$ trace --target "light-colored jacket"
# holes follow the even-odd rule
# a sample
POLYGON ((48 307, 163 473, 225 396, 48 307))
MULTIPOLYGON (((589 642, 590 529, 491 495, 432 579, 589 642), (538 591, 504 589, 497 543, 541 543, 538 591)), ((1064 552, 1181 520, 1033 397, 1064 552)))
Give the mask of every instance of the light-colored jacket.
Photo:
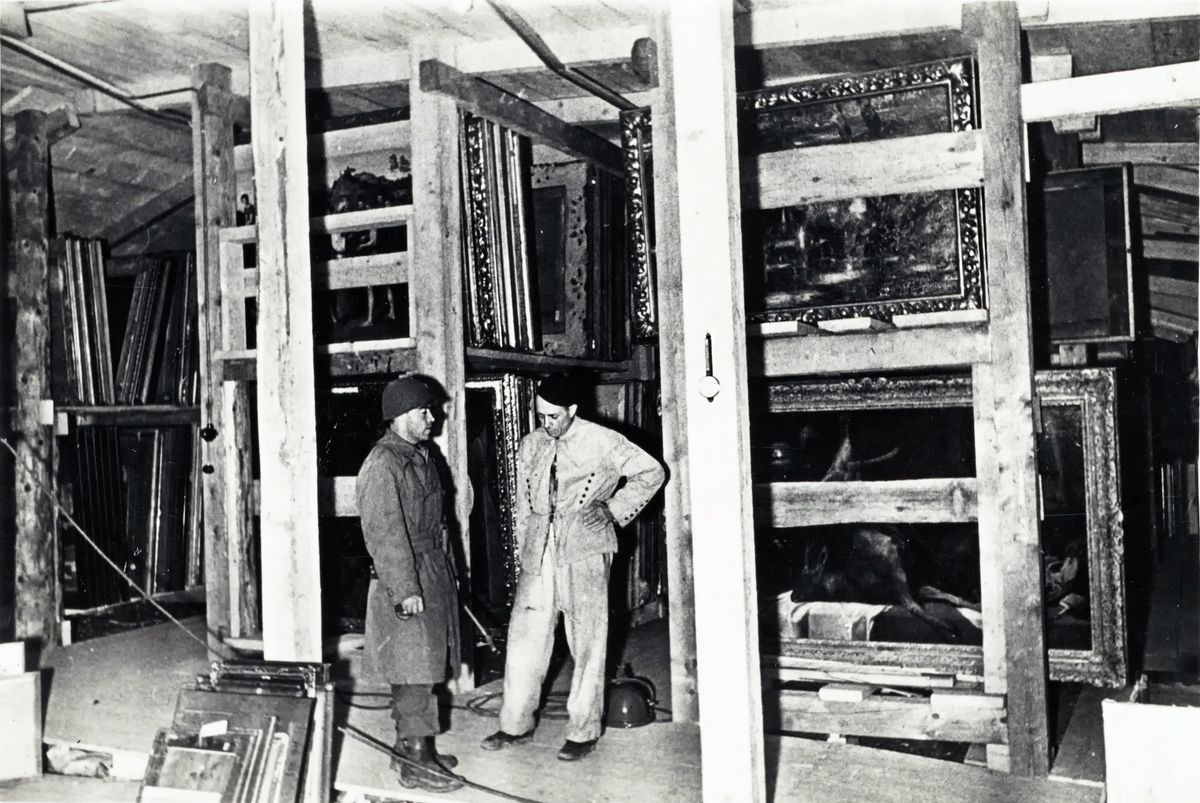
POLYGON ((598 502, 606 505, 616 526, 624 527, 630 523, 664 483, 665 472, 657 460, 616 431, 577 416, 562 438, 554 439, 541 427, 522 438, 518 451, 516 536, 518 553, 522 571, 535 574, 539 572, 551 525, 550 466, 555 463, 557 491, 554 508, 557 566, 565 566, 593 555, 616 552, 617 546, 614 523, 606 522, 600 527, 586 527, 580 517, 587 506, 598 502))

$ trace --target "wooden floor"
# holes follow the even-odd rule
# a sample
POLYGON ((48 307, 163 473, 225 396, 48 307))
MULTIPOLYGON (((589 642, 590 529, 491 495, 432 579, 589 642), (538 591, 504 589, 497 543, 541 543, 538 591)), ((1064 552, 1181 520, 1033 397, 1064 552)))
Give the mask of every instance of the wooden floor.
MULTIPOLYGON (((571 765, 555 759, 564 734, 562 721, 545 721, 531 743, 492 754, 478 749, 478 741, 497 727, 495 719, 455 708, 450 732, 439 738, 439 747, 460 757, 459 773, 477 783, 546 803, 598 803, 635 800, 692 803, 700 800, 700 736, 696 726, 661 722, 634 729, 608 731, 588 760, 571 765)), ((171 722, 177 692, 208 666, 201 647, 172 625, 159 625, 139 631, 95 640, 54 651, 46 658, 52 670, 45 736, 128 750, 149 750, 155 731, 171 722)), ((1101 790, 1054 782, 1017 779, 965 765, 861 747, 790 738, 767 740, 768 783, 775 801, 880 801, 1081 803, 1101 800, 1101 790)), ((335 786, 350 796, 367 791, 384 799, 416 801, 498 801, 505 798, 472 788, 447 796, 402 790, 387 765, 387 757, 355 741, 337 739, 335 786)), ((0 801, 97 800, 119 803, 136 801, 137 784, 64 778, 0 785, 0 801)), ((662 691, 661 702, 668 708, 665 625, 657 622, 635 631, 624 654, 638 674, 649 676, 662 691)), ((341 707, 336 719, 388 743, 393 729, 386 711, 341 707)), ((356 697, 360 703, 379 703, 378 698, 356 697)), ((194 632, 200 622, 189 620, 194 632)))

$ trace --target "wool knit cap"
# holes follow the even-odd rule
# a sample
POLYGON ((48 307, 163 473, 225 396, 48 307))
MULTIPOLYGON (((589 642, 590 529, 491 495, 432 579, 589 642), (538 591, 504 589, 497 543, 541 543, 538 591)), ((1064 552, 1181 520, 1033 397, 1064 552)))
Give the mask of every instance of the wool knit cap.
POLYGON ((542 380, 539 384, 537 390, 537 396, 554 405, 562 407, 567 407, 579 404, 584 397, 584 389, 582 381, 570 376, 554 375, 542 380))
POLYGON ((382 393, 381 404, 382 419, 391 420, 412 410, 426 406, 444 399, 442 392, 428 378, 418 375, 407 375, 394 380, 387 385, 382 393))

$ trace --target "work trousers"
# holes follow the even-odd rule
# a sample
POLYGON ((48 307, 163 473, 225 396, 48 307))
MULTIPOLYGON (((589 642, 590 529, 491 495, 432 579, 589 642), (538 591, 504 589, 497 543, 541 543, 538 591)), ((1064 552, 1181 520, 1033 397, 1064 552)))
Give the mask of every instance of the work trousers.
POLYGON ((440 732, 438 701, 431 684, 392 684, 392 717, 396 725, 397 738, 405 738, 433 736, 440 732))
POLYGON ((553 532, 538 574, 524 573, 518 584, 508 630, 503 699, 500 715, 500 728, 508 734, 519 735, 534 728, 534 716, 548 669, 559 614, 564 615, 564 627, 574 666, 567 705, 568 721, 565 739, 578 742, 589 741, 600 737, 604 696, 608 619, 608 586, 611 554, 598 554, 556 569, 553 532))

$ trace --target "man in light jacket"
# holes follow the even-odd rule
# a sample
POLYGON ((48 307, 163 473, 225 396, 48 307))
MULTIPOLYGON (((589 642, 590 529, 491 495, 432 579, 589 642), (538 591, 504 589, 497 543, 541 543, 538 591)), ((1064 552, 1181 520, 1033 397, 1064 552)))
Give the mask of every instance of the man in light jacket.
POLYGON ((561 612, 574 667, 567 707, 569 719, 559 759, 573 762, 590 754, 600 736, 604 694, 608 621, 608 585, 612 556, 617 549, 615 526, 627 526, 661 486, 666 475, 659 462, 617 432, 577 416, 582 387, 568 377, 552 377, 539 384, 535 408, 540 427, 522 439, 518 452, 516 546, 520 571, 508 632, 503 701, 500 714, 500 730, 483 740, 483 749, 494 750, 531 740, 535 726, 534 717, 549 664, 558 616, 561 612))
POLYGON ((391 382, 382 393, 381 412, 389 427, 372 448, 357 477, 356 498, 365 542, 374 564, 368 593, 364 653, 364 672, 369 679, 392 685, 392 711, 397 737, 392 767, 399 770, 402 786, 447 793, 463 786, 442 770, 456 766, 455 757, 436 754, 433 737, 440 731, 438 704, 432 688, 448 679, 452 668, 457 669, 459 644, 456 582, 444 523, 444 498, 440 472, 424 444, 431 436, 437 410, 445 400, 441 389, 426 378, 411 374, 391 382))

